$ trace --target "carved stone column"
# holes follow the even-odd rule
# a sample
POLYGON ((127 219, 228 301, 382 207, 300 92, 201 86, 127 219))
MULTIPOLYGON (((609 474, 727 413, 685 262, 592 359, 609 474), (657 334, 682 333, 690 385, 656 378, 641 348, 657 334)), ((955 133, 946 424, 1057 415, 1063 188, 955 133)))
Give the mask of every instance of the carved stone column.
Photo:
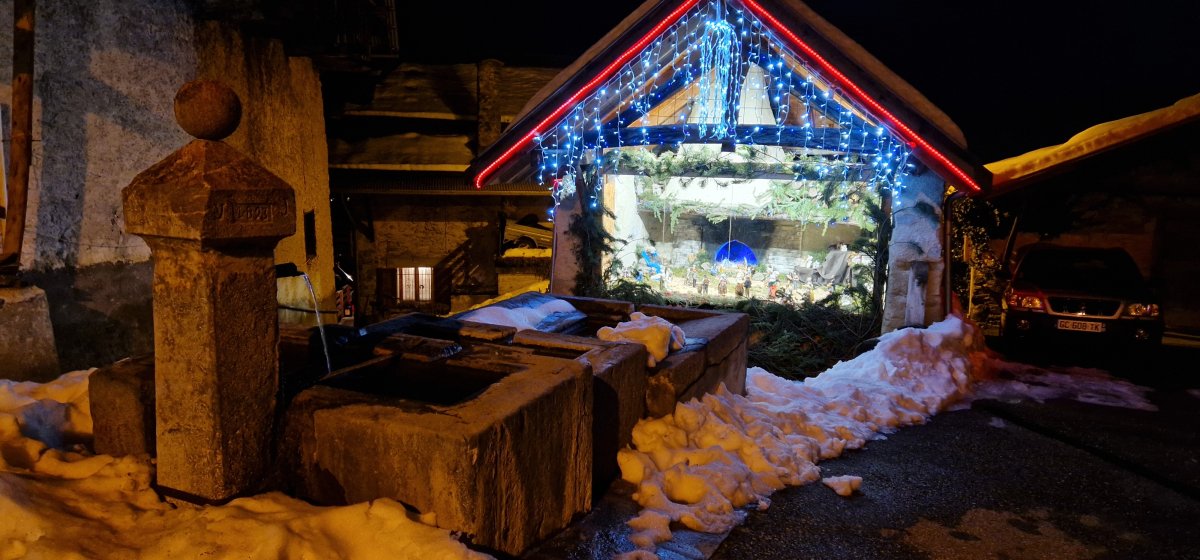
POLYGON ((137 176, 122 192, 127 231, 143 238, 152 250, 154 265, 153 293, 158 481, 165 494, 198 502, 221 502, 256 488, 269 464, 278 384, 278 330, 273 249, 279 241, 295 232, 295 195, 290 185, 221 141, 236 129, 242 112, 236 94, 218 82, 190 82, 182 87, 174 100, 177 122, 196 139, 137 176))

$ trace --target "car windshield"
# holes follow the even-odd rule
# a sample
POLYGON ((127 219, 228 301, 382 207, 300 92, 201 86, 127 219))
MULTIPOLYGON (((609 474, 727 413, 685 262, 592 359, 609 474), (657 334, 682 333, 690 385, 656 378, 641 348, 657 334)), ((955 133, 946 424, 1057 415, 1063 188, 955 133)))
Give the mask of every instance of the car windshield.
POLYGON ((1142 287, 1143 280, 1131 258, 1126 253, 1119 251, 1077 251, 1057 250, 1039 251, 1035 250, 1026 255, 1018 268, 1016 279, 1029 282, 1043 289, 1101 293, 1132 290, 1142 287))

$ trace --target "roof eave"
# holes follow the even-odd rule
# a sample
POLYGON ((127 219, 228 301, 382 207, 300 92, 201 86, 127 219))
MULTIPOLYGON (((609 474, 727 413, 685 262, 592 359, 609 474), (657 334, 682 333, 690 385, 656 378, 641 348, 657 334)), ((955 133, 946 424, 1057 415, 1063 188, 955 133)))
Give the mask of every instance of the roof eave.
MULTIPOLYGON (((806 21, 804 17, 814 17, 811 10, 799 2, 792 1, 788 10, 778 10, 772 14, 855 84, 888 110, 948 161, 943 161, 919 147, 914 153, 918 159, 953 184, 960 184, 950 166, 956 167, 972 179, 979 187, 978 191, 968 190, 968 194, 975 195, 988 191, 993 175, 957 139, 950 136, 934 123, 922 116, 918 110, 909 106, 902 93, 894 92, 847 54, 817 28, 824 27, 840 32, 823 20, 815 23, 806 21)), ((473 177, 521 142, 540 121, 550 114, 610 61, 635 43, 676 7, 677 2, 670 0, 648 0, 615 29, 626 28, 621 32, 607 36, 590 49, 583 64, 573 64, 562 72, 574 72, 555 89, 531 107, 502 134, 499 140, 484 150, 473 160, 468 172, 473 177), (608 45, 593 53, 606 40, 608 45)), ((488 179, 500 179, 501 172, 518 162, 516 158, 503 163, 488 179)))

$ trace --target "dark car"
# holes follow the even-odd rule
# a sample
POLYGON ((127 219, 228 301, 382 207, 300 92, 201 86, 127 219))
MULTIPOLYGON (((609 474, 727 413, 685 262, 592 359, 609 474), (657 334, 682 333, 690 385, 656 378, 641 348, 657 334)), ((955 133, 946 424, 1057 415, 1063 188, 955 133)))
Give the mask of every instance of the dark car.
POLYGON ((1122 249, 1081 248, 1046 245, 1035 245, 1026 249, 1013 274, 1011 282, 1004 295, 1002 319, 1003 335, 1010 343, 1033 342, 1079 342, 1084 344, 1157 346, 1162 339, 1163 321, 1159 305, 1130 255, 1122 249))

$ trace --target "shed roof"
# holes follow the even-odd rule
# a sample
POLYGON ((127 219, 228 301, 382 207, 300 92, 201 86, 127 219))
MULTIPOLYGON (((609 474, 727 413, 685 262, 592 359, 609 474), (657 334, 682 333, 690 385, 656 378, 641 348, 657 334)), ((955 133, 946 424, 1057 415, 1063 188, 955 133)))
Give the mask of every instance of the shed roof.
POLYGON ((1059 172, 1081 161, 1111 150, 1143 140, 1187 123, 1200 121, 1200 93, 1178 101, 1170 106, 1093 126, 1073 136, 1066 143, 1042 148, 985 165, 994 175, 994 193, 998 194, 1018 188, 1059 172))

